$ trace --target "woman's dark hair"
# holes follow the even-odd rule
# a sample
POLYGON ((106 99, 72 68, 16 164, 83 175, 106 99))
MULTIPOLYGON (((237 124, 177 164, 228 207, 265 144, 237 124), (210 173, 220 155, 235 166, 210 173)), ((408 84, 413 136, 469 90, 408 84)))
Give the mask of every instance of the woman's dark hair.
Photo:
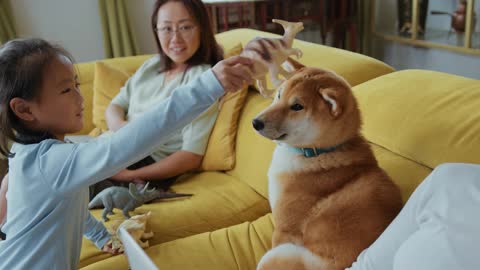
POLYGON ((14 113, 10 107, 10 101, 14 98, 21 98, 25 100, 33 100, 39 96, 45 73, 45 67, 58 56, 65 56, 74 64, 73 57, 64 49, 58 45, 53 45, 42 39, 30 38, 32 39, 18 39, 12 40, 0 47, 0 153, 8 158, 13 156, 9 149, 9 141, 27 144, 37 143, 48 138, 54 138, 47 132, 32 131, 26 128, 22 122, 14 113))
POLYGON ((216 41, 214 35, 210 22, 207 10, 205 6, 201 0, 157 0, 154 5, 153 12, 151 18, 151 25, 160 58, 160 72, 166 71, 172 69, 172 60, 166 56, 161 47, 159 40, 158 32, 156 31, 158 18, 158 11, 161 6, 169 2, 179 2, 183 4, 191 15, 195 20, 200 30, 200 46, 196 52, 186 63, 191 66, 202 64, 209 64, 212 66, 223 59, 223 50, 216 41))

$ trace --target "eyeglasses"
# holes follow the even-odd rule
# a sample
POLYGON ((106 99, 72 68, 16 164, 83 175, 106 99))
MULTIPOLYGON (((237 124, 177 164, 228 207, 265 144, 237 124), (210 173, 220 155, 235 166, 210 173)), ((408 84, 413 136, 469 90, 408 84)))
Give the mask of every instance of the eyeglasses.
POLYGON ((184 25, 186 26, 181 26, 176 29, 170 26, 165 26, 157 28, 154 29, 156 30, 160 37, 168 38, 173 37, 174 33, 176 33, 182 37, 187 38, 191 36, 196 28, 196 26, 194 25, 184 25))

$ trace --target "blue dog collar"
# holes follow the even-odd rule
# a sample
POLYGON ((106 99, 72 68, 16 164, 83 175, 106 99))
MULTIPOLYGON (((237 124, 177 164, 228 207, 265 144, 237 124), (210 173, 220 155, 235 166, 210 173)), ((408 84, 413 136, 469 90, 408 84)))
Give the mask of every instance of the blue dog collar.
POLYGON ((322 154, 331 152, 337 149, 340 145, 339 145, 337 146, 336 146, 328 148, 304 148, 288 147, 288 149, 292 152, 299 154, 301 154, 305 157, 309 158, 314 157, 316 157, 322 154))

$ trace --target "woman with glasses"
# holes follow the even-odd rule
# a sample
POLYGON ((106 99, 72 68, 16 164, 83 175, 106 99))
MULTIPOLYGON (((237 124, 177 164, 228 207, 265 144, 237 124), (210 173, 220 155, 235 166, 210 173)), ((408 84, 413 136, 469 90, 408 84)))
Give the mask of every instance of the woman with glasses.
MULTIPOLYGON (((223 59, 223 51, 216 41, 212 30, 206 8, 201 0, 157 0, 154 5, 153 13, 151 17, 151 25, 159 54, 146 61, 128 81, 106 110, 106 119, 109 129, 114 132, 159 102, 169 97, 176 88, 191 81, 216 63, 223 59)), ((176 176, 196 169, 200 167, 206 148, 210 132, 215 122, 218 112, 218 104, 214 104, 194 121, 174 134, 157 149, 152 149, 152 154, 148 157, 129 167, 113 177, 90 187, 90 199, 101 190, 113 185, 128 185, 128 182, 151 181, 150 186, 166 189, 172 184, 176 176)))

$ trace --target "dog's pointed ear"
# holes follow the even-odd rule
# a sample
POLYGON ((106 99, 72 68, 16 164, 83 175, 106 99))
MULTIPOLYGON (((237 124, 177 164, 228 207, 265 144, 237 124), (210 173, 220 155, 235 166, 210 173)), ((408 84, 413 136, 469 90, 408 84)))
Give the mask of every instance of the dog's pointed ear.
POLYGON ((342 108, 340 102, 341 97, 340 92, 332 88, 321 88, 320 87, 319 92, 321 96, 326 102, 329 106, 331 115, 335 118, 337 118, 342 112, 342 108))
POLYGON ((285 69, 290 72, 297 71, 302 69, 305 68, 305 65, 304 65, 299 62, 295 60, 290 57, 288 57, 286 61, 284 63, 285 69))

